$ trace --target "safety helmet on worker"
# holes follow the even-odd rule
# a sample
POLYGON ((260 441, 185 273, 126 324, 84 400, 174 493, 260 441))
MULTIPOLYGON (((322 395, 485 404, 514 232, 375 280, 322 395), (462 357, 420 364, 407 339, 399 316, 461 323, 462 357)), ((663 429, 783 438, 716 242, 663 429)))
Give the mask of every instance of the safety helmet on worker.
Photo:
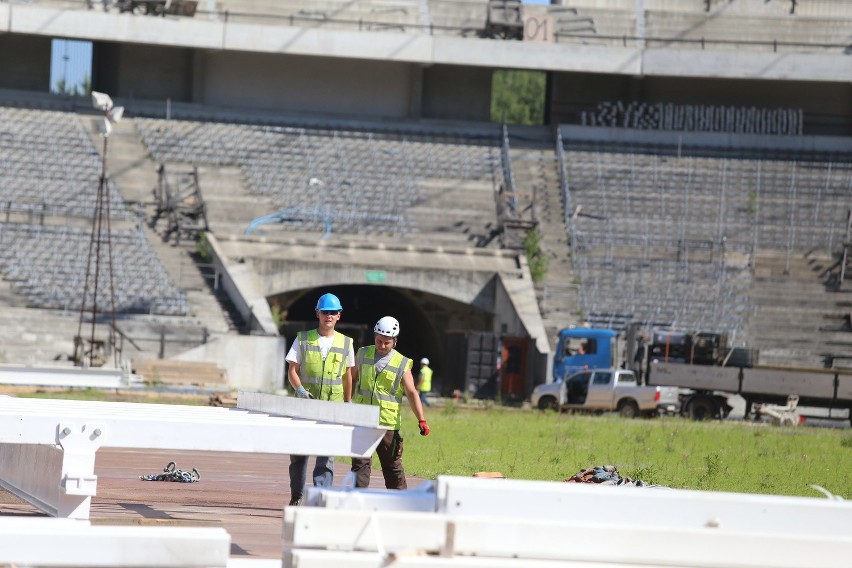
POLYGON ((318 299, 315 310, 319 311, 321 310, 332 311, 342 311, 343 309, 339 299, 336 295, 329 293, 325 293, 318 299))
POLYGON ((374 327, 374 333, 380 335, 395 338, 399 335, 400 327, 398 320, 390 316, 385 316, 380 318, 374 327))
POLYGON ((423 357, 420 361, 420 364, 423 365, 429 365, 430 362, 428 358, 427 357, 423 357))

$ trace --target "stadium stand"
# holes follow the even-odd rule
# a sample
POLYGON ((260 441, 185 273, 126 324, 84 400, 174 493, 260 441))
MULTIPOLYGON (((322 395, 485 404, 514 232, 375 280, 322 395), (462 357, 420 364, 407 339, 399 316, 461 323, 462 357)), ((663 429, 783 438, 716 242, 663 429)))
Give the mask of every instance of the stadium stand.
MULTIPOLYGON (((0 265, 4 278, 13 282, 13 289, 28 298, 30 304, 37 307, 79 311, 83 295, 91 233, 90 229, 62 226, 49 226, 8 223, 0 223, 0 265)), ((106 268, 99 274, 97 303, 105 311, 111 310, 113 301, 116 312, 179 315, 186 314, 186 299, 171 280, 145 238, 139 231, 119 230, 111 233, 111 264, 115 297, 110 298, 111 286, 106 268)), ((102 266, 107 267, 106 261, 102 258, 102 266)), ((90 305, 91 297, 85 300, 90 305)))
POLYGON ((580 297, 586 318, 592 323, 621 327, 627 320, 644 322, 648 327, 659 326, 722 331, 741 338, 747 329, 750 312, 749 296, 756 253, 772 250, 786 252, 788 258, 808 250, 835 251, 841 246, 852 176, 848 162, 827 155, 818 161, 813 155, 800 159, 768 155, 761 158, 707 156, 692 149, 675 150, 635 145, 631 151, 615 148, 579 149, 574 142, 564 153, 570 228, 573 257, 582 282, 580 297))
MULTIPOLYGON (((91 216, 95 208, 96 193, 101 171, 101 157, 75 116, 56 111, 0 107, 0 157, 4 165, 0 173, 0 199, 5 213, 21 212, 54 215, 91 216)), ((134 217, 133 212, 127 210, 113 183, 108 181, 110 213, 113 218, 129 220, 134 217)))
MULTIPOLYGON (((440 225, 424 224, 423 217, 416 214, 416 207, 440 201, 442 195, 456 188, 468 188, 471 198, 467 203, 457 202, 448 216, 459 221, 482 218, 484 224, 494 220, 493 205, 482 211, 483 197, 493 203, 493 185, 502 176, 499 139, 469 136, 449 130, 441 134, 410 131, 341 130, 336 128, 269 126, 139 118, 136 122, 140 135, 154 159, 164 162, 238 166, 242 172, 248 191, 268 203, 268 213, 298 206, 306 212, 304 220, 292 219, 287 228, 295 232, 316 229, 319 218, 330 218, 335 233, 401 235, 444 231, 446 218, 439 220, 440 225)), ((243 231, 251 220, 246 218, 243 231)))
MULTIPOLYGON (((4 220, 0 225, 0 268, 5 279, 11 282, 13 291, 26 297, 28 304, 35 307, 79 311, 83 295, 92 234, 91 224, 95 209, 102 164, 101 157, 77 114, 63 111, 0 107, 0 153, 5 165, 0 174, 0 213, 4 220)), ((116 225, 109 243, 110 259, 105 258, 108 243, 100 242, 102 266, 112 265, 115 296, 110 298, 110 284, 106 270, 100 273, 97 303, 105 310, 111 310, 113 303, 117 312, 134 313, 184 315, 187 310, 185 297, 173 283, 143 234, 132 227, 141 221, 138 213, 127 206, 111 179, 107 179, 110 220, 116 225)))

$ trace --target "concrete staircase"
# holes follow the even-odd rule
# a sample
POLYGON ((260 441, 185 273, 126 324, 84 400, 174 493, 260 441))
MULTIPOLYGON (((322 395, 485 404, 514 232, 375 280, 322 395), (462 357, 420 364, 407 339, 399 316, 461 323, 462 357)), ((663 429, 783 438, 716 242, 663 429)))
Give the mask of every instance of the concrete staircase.
MULTIPOLYGON (((829 255, 812 252, 791 254, 788 261, 786 251, 763 251, 755 257, 753 285, 749 295, 753 311, 747 333, 749 346, 760 349, 759 364, 796 365, 822 368, 835 356, 852 358, 852 329, 849 325, 849 315, 852 308, 852 293, 835 291, 827 283, 826 272, 835 262, 829 255)), ((839 358, 836 366, 849 366, 849 362, 839 358)))
MULTIPOLYGON (((154 189, 158 182, 157 165, 151 160, 137 133, 132 119, 124 119, 113 131, 109 139, 108 156, 108 168, 110 177, 116 184, 122 197, 139 208, 144 214, 144 229, 146 236, 173 280, 187 295, 189 310, 188 317, 194 320, 198 326, 207 328, 211 334, 227 333, 235 330, 239 324, 231 320, 226 309, 212 289, 209 279, 195 261, 196 243, 184 240, 177 247, 172 243, 164 242, 160 233, 165 226, 164 221, 153 228, 148 224, 154 213, 154 189)), ((98 133, 98 117, 83 121, 98 150, 102 150, 102 139, 98 133)), ((200 171, 202 191, 206 182, 220 179, 216 172, 200 171)), ((181 171, 177 165, 174 170, 181 171)), ((226 177, 229 182, 233 179, 226 177)))
POLYGON ((541 248, 549 261, 548 270, 545 280, 536 287, 539 306, 551 346, 555 346, 556 335, 559 329, 579 323, 578 304, 578 287, 570 255, 570 248, 564 222, 564 210, 559 180, 557 157, 551 143, 544 140, 538 143, 512 141, 511 158, 516 190, 520 194, 535 194, 536 204, 536 216, 542 236, 541 248))

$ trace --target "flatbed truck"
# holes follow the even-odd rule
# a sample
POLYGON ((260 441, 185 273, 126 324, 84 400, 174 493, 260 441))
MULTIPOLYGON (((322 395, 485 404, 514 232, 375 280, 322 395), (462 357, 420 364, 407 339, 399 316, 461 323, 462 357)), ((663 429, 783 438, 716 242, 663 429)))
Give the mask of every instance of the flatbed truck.
MULTIPOLYGON (((642 385, 681 388, 680 406, 682 415, 698 420, 727 417, 733 407, 729 398, 738 396, 745 400, 745 416, 751 415, 754 404, 786 405, 792 396, 798 396, 798 406, 829 409, 827 418, 852 420, 852 369, 762 366, 747 358, 731 357, 735 350, 726 346, 726 339, 715 334, 695 333, 684 343, 693 347, 678 352, 676 346, 653 341, 643 346, 637 326, 629 326, 623 342, 619 333, 610 329, 575 327, 561 330, 553 363, 553 377, 557 380, 579 370, 615 367, 633 370, 642 385), (705 351, 695 350, 695 345, 709 345, 711 339, 716 342, 705 351)), ((666 330, 658 333, 671 338, 683 337, 685 333, 666 330)))

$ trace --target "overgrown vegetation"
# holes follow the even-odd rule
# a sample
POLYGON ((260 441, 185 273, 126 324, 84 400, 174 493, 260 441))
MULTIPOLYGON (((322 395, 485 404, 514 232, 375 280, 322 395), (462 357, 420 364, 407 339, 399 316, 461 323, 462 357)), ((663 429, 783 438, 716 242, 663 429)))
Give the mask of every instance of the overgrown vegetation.
POLYGON ((500 123, 530 125, 540 125, 544 123, 544 110, 546 79, 546 74, 542 72, 509 70, 498 70, 493 73, 492 84, 491 121, 500 123))
POLYGON ((452 407, 447 411, 434 409, 426 415, 433 433, 422 439, 409 412, 404 414, 405 462, 407 473, 426 478, 443 474, 469 476, 478 471, 500 471, 509 478, 561 481, 590 466, 615 465, 621 475, 674 488, 821 497, 810 485, 815 484, 845 498, 852 498, 852 439, 848 431, 829 428, 781 428, 745 422, 695 422, 679 418, 629 420, 614 416, 583 416, 504 409, 473 411, 452 407))
POLYGON ((541 249, 542 234, 536 226, 526 234, 523 244, 526 257, 533 282, 537 284, 543 282, 546 277, 549 266, 549 260, 541 249))
POLYGON ((210 263, 213 257, 211 247, 208 241, 205 233, 201 233, 198 237, 196 244, 196 251, 200 261, 204 263, 210 263))
POLYGON ((57 94, 72 96, 87 96, 91 94, 91 81, 89 76, 85 75, 80 83, 74 85, 68 84, 64 78, 59 78, 56 83, 53 92, 57 94))

